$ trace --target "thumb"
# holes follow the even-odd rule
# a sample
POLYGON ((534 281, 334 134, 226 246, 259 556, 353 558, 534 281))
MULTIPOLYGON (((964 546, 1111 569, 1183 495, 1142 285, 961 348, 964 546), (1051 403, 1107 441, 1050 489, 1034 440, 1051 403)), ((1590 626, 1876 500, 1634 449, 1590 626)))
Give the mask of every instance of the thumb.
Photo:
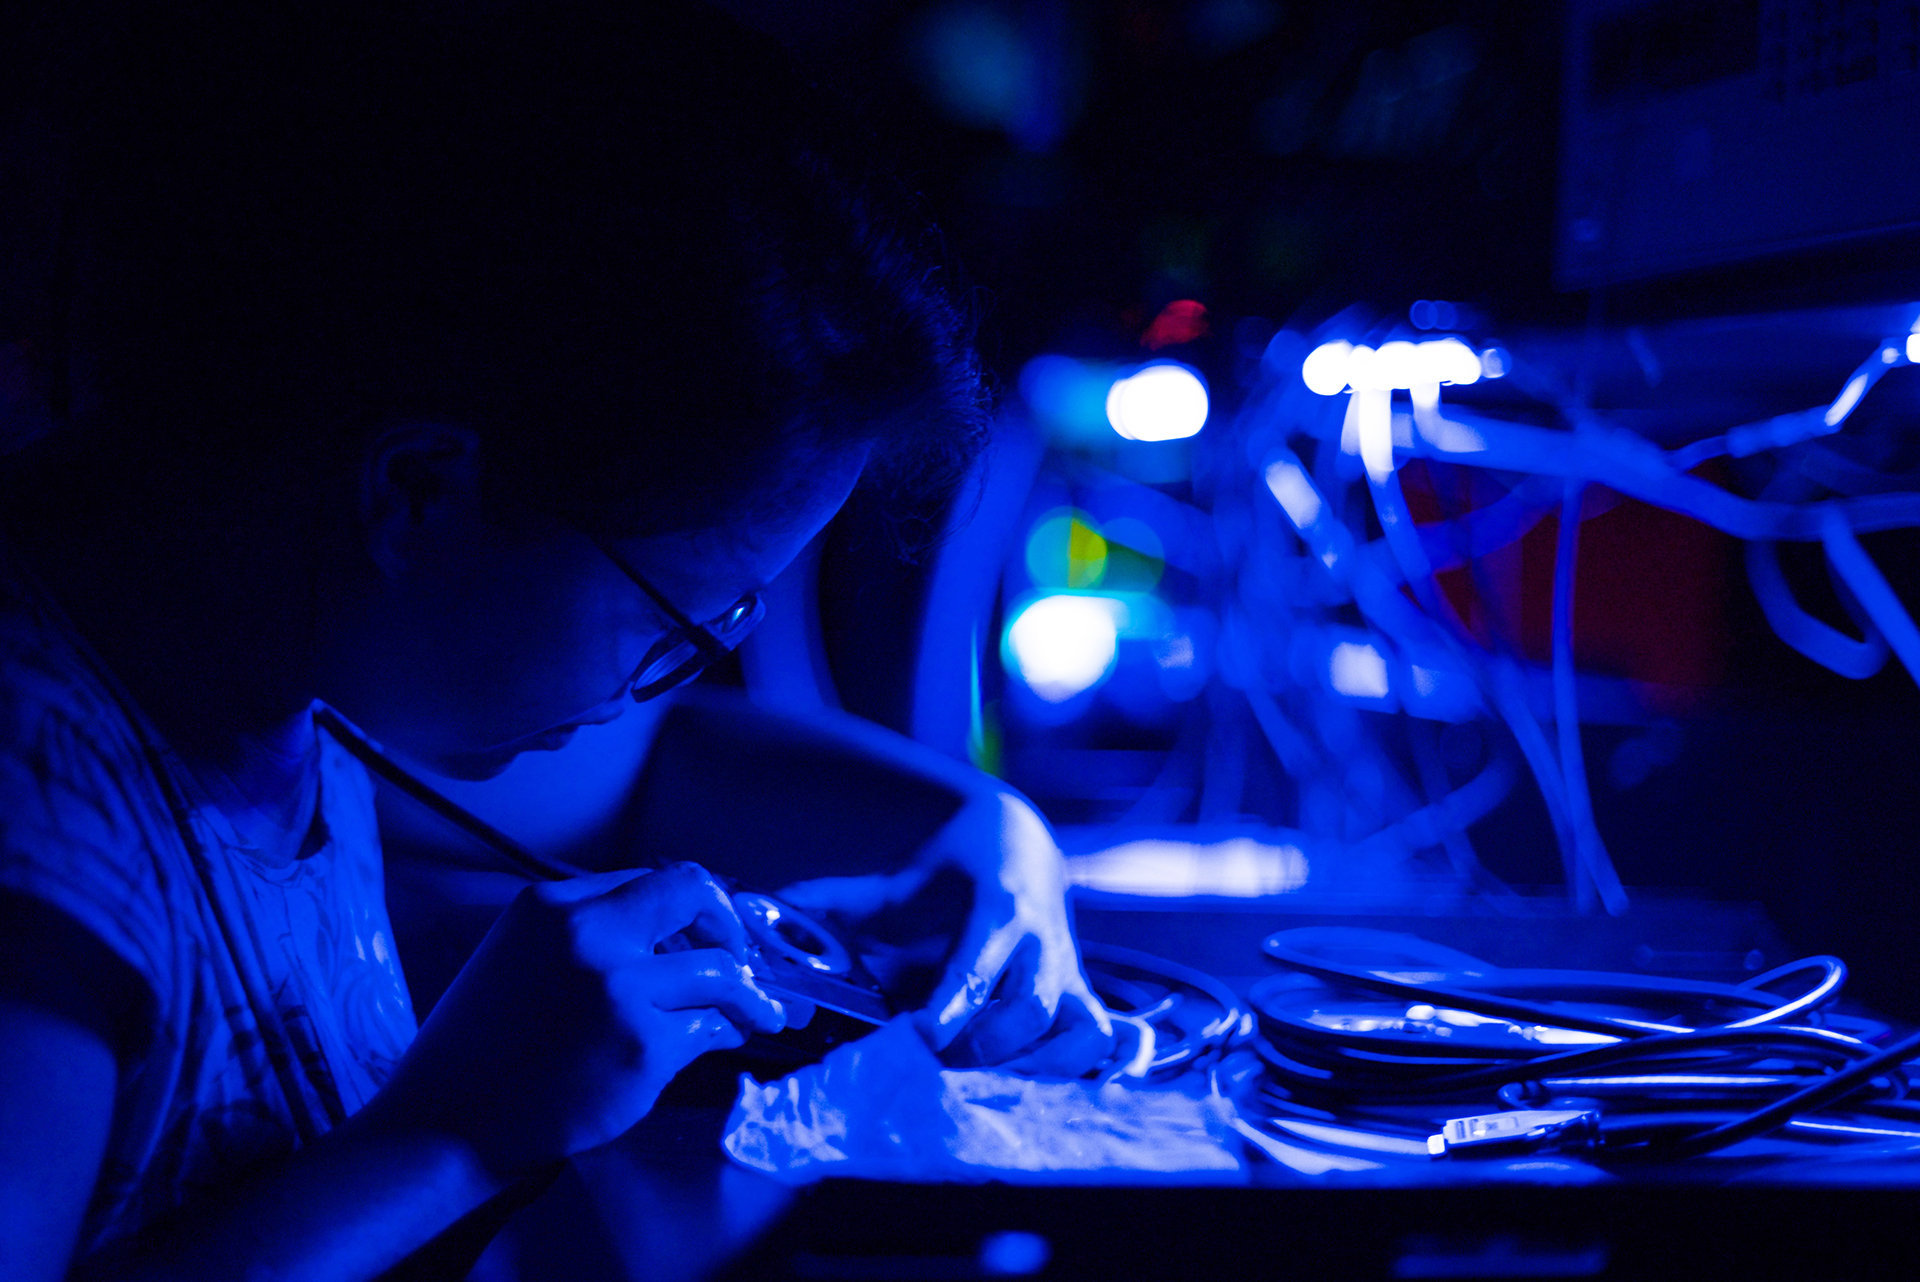
POLYGON ((945 1050, 989 1000, 1018 940, 1015 930, 994 930, 977 916, 970 921, 939 983, 935 987, 926 1005, 915 1017, 916 1025, 935 1051, 945 1050))

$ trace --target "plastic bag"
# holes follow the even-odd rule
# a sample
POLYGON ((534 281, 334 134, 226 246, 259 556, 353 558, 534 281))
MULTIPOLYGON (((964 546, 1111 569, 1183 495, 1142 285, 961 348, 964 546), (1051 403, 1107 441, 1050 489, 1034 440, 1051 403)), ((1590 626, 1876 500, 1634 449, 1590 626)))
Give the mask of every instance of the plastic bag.
POLYGON ((737 1162, 791 1184, 838 1176, 920 1182, 976 1182, 988 1180, 1051 1184, 1242 1183, 1247 1171, 1229 1107, 1217 1097, 1172 1087, 1037 1079, 995 1069, 945 1069, 904 1018, 833 1052, 820 1062, 764 1085, 744 1075, 722 1144, 737 1162))

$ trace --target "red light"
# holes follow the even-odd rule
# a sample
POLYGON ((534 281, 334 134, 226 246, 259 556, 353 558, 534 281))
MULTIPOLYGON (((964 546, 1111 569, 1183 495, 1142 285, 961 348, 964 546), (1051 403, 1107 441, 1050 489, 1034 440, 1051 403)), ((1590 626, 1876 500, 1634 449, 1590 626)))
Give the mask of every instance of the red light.
POLYGON ((1194 341, 1208 333, 1206 309, 1201 303, 1191 300, 1176 300, 1166 305, 1142 335, 1141 344, 1150 350, 1194 341))

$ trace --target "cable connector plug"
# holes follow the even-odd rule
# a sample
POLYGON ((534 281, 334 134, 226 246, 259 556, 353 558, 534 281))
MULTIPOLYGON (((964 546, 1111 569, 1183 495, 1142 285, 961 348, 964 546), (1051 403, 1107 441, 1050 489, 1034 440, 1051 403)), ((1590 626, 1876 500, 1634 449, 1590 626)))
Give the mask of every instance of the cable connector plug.
POLYGON ((1463 1150, 1474 1152, 1501 1152, 1588 1147, 1598 1140, 1599 1113, 1595 1110, 1524 1110, 1486 1114, 1447 1120, 1440 1133, 1428 1137, 1427 1148, 1431 1157, 1444 1157, 1463 1150))

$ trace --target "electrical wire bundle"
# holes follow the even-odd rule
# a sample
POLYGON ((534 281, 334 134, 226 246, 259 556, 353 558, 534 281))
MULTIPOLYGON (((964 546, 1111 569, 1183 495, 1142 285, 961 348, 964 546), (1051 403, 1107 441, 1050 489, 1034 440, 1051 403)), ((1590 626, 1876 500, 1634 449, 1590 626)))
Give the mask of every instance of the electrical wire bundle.
POLYGON ((1834 1011, 1847 971, 1836 957, 1809 957, 1733 984, 1594 971, 1505 969, 1405 936, 1341 928, 1313 928, 1272 934, 1262 948, 1285 969, 1260 981, 1250 993, 1265 1076, 1241 1106, 1272 1118, 1335 1120, 1411 1135, 1443 1129, 1452 1147, 1433 1137, 1433 1154, 1483 1145, 1496 1150, 1576 1141, 1597 1160, 1674 1159, 1705 1154, 1766 1133, 1807 1140, 1898 1140, 1920 1145, 1920 1098, 1914 1098, 1908 1061, 1920 1055, 1920 1033, 1889 1040, 1887 1026, 1834 1011))
MULTIPOLYGON (((1477 381, 1475 371, 1421 365, 1423 348, 1473 359, 1457 337, 1415 345, 1384 328, 1359 347, 1345 340, 1366 328, 1351 313, 1330 321, 1310 356, 1305 336, 1282 334, 1268 351, 1269 380, 1252 392, 1240 415, 1256 469, 1232 524, 1252 568, 1241 576, 1227 622, 1253 650, 1363 654, 1371 674, 1345 683, 1300 661, 1237 664, 1235 675, 1257 723, 1290 775, 1310 781, 1326 773, 1379 811, 1378 828, 1420 796, 1436 816, 1447 809, 1453 789, 1420 735, 1408 730, 1418 786, 1397 785, 1384 753, 1348 728, 1337 705, 1376 692, 1378 705, 1449 721, 1481 714, 1504 723, 1548 810, 1575 905, 1621 913, 1628 902, 1595 821, 1579 731, 1581 694, 1573 661, 1573 588, 1580 523, 1619 495, 1685 516, 1746 542, 1750 578, 1767 619, 1786 644, 1845 678, 1865 679, 1894 657, 1920 681, 1920 629, 1860 539, 1864 533, 1920 526, 1920 473, 1891 474, 1848 457, 1846 432, 1859 405, 1887 373, 1920 360, 1920 324, 1875 343, 1830 402, 1741 425, 1669 450, 1607 419, 1579 389, 1559 388, 1541 371, 1496 350, 1499 368, 1559 418, 1556 428, 1516 422, 1440 401, 1441 383, 1477 381), (1509 641, 1478 639, 1438 583, 1440 572, 1465 567, 1483 599, 1496 598, 1481 561, 1556 513, 1559 519, 1552 600, 1550 698, 1541 699, 1530 665, 1509 641), (1401 483, 1400 464, 1414 458, 1471 473, 1503 495, 1440 520, 1417 522, 1401 483), (1793 596, 1774 551, 1780 541, 1818 544, 1857 637, 1816 618, 1793 596), (1692 473, 1710 459, 1769 457, 1772 478, 1751 498, 1692 473), (1420 709, 1448 675, 1465 683, 1464 707, 1420 709), (1352 788, 1355 762, 1363 782, 1387 773, 1389 787, 1352 788)), ((1461 825, 1441 823, 1434 834, 1458 871, 1485 882, 1461 825)), ((1351 845, 1370 825, 1362 814, 1333 835, 1351 845)))

